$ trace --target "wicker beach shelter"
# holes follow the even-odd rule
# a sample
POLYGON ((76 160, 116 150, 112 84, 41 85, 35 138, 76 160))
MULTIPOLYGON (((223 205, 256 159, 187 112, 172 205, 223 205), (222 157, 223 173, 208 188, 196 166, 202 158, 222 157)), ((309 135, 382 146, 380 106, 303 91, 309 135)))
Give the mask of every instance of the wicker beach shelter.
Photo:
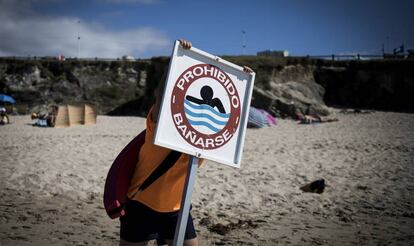
POLYGON ((66 105, 59 105, 58 108, 56 117, 55 122, 55 127, 59 128, 60 127, 66 127, 78 125, 96 124, 96 120, 97 116, 96 111, 92 106, 85 104, 80 106, 66 105))

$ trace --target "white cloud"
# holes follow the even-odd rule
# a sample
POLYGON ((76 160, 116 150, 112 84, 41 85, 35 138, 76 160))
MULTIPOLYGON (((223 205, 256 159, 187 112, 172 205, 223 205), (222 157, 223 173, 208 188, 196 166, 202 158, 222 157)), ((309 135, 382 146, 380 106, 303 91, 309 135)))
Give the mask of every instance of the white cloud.
POLYGON ((163 50, 171 44, 165 34, 152 28, 146 27, 137 28, 123 31, 114 31, 108 30, 96 23, 88 23, 73 17, 45 17, 34 13, 28 1, 22 1, 0 0, 0 37, 2 37, 0 44, 0 56, 9 56, 11 55, 22 56, 30 55, 35 56, 44 56, 48 55, 53 56, 60 54, 73 57, 78 56, 78 32, 80 35, 80 57, 119 57, 123 55, 132 55, 139 56, 145 51, 152 51, 163 50))

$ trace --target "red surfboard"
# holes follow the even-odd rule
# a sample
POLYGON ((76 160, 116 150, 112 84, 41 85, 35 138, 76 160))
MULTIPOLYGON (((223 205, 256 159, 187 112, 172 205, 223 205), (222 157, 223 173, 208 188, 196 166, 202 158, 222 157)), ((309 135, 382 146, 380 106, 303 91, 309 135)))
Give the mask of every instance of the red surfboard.
POLYGON ((126 201, 127 197, 127 193, 135 168, 136 164, 138 163, 139 153, 140 150, 145 141, 145 129, 129 143, 118 155, 112 164, 107 176, 105 184, 104 195, 103 200, 105 209, 109 217, 113 219, 117 218, 121 216, 125 215, 125 210, 124 205, 126 201))

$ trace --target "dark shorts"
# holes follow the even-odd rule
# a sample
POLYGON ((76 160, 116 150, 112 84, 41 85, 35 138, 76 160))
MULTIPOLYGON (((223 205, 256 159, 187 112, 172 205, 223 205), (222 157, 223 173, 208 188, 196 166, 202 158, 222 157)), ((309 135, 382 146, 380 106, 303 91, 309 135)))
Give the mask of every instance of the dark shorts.
MULTIPOLYGON (((156 239, 161 241, 166 240, 173 240, 179 212, 173 212, 163 213, 155 211, 141 203, 130 199, 126 204, 126 215, 120 218, 121 225, 120 230, 120 238, 128 242, 142 242, 156 239)), ((187 226, 185 236, 185 240, 196 238, 196 234, 191 213, 188 216, 187 226)))

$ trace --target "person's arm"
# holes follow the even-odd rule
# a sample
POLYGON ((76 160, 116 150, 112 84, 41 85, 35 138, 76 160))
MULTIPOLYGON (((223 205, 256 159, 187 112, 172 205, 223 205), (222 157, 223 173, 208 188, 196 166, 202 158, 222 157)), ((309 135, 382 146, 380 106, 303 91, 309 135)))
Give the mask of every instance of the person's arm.
MULTIPOLYGON (((155 94, 156 100, 151 112, 151 119, 153 122, 157 122, 161 103, 162 99, 162 95, 164 86, 166 82, 166 75, 165 78, 164 77, 162 82, 161 80, 157 87, 154 94, 155 94)), ((185 49, 191 49, 192 45, 192 43, 184 39, 180 39, 179 41, 181 46, 185 49)))

